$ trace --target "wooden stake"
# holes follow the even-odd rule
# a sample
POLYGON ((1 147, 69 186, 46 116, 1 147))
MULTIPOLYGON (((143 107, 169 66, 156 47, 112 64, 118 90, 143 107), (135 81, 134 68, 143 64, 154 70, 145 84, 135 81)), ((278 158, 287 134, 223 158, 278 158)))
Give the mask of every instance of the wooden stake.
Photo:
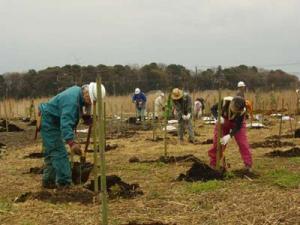
POLYGON ((218 115, 217 126, 218 130, 217 143, 217 151, 216 168, 218 170, 220 170, 220 162, 222 155, 222 148, 220 140, 221 138, 222 133, 221 116, 222 112, 221 105, 221 90, 219 87, 218 94, 218 101, 219 99, 218 106, 218 115))
POLYGON ((157 140, 156 139, 156 134, 155 119, 155 101, 153 104, 153 109, 152 122, 153 136, 153 141, 157 140))
POLYGON ((97 119, 98 121, 96 110, 96 103, 93 103, 93 126, 92 124, 93 130, 93 145, 94 151, 93 155, 94 161, 94 166, 93 170, 94 176, 94 191, 97 193, 99 191, 98 182, 98 147, 97 142, 98 144, 97 136, 98 138, 97 131, 97 119))
POLYGON ((101 167, 100 165, 101 171, 101 192, 102 220, 102 225, 108 225, 108 213, 107 196, 106 179, 106 175, 105 154, 105 132, 104 134, 105 128, 104 124, 105 122, 104 114, 104 109, 102 96, 101 85, 101 80, 98 74, 97 79, 97 96, 98 116, 98 124, 97 122, 98 128, 98 137, 99 143, 100 155, 101 167))

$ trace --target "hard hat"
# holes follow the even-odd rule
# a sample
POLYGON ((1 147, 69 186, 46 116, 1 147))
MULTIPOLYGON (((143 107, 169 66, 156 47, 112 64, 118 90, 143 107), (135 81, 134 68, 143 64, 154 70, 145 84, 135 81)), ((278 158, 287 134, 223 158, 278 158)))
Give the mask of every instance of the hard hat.
MULTIPOLYGON (((91 101, 92 102, 96 101, 97 99, 97 86, 96 82, 91 82, 88 86, 88 90, 91 101)), ((102 98, 104 98, 106 94, 106 91, 104 86, 103 85, 102 83, 101 86, 101 92, 102 98)))
POLYGON ((243 81, 239 81, 237 85, 237 87, 246 87, 245 83, 243 81))
POLYGON ((141 92, 142 91, 138 88, 135 89, 135 94, 140 94, 141 92))

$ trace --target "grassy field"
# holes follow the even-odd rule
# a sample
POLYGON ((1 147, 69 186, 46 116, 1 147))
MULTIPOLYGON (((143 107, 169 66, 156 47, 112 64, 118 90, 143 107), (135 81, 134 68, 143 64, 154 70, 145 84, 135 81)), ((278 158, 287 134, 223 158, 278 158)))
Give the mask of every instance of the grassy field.
MULTIPOLYGON (((294 90, 286 90, 285 91, 263 92, 247 92, 246 99, 250 100, 253 104, 254 110, 259 111, 265 111, 266 113, 279 111, 283 111, 286 113, 291 115, 295 113, 297 105, 297 96, 294 90)), ((7 98, 9 99, 0 102, 0 117, 4 118, 5 117, 11 118, 20 117, 25 117, 29 115, 29 110, 31 99, 26 99, 16 100, 7 98)), ((134 114, 135 112, 134 104, 132 104, 130 95, 126 96, 109 96, 106 98, 107 110, 107 115, 120 115, 121 111, 125 116, 134 114)), ((206 102, 206 113, 210 113, 209 110, 212 105, 217 102, 218 95, 217 91, 205 91, 201 92, 197 92, 191 93, 193 100, 199 97, 205 98, 206 102)), ((153 103, 157 93, 153 91, 147 94, 148 99, 147 108, 148 113, 153 111, 153 103)), ((37 111, 38 105, 43 102, 47 102, 48 98, 38 98, 34 100, 35 110, 37 111)), ((226 96, 235 95, 235 91, 227 90, 222 90, 222 96, 226 96)))
MULTIPOLYGON (((154 142, 148 139, 152 139, 152 131, 138 130, 134 137, 108 140, 110 144, 115 143, 120 146, 116 149, 106 153, 108 175, 116 174, 128 183, 138 183, 144 194, 131 199, 115 198, 109 200, 109 216, 110 224, 115 225, 136 224, 148 223, 152 221, 161 222, 150 224, 205 225, 222 225, 226 224, 239 225, 287 224, 292 225, 300 224, 300 157, 286 158, 273 158, 267 157, 263 154, 273 151, 275 148, 258 148, 252 149, 254 161, 254 171, 258 178, 251 178, 239 176, 234 172, 244 167, 234 140, 231 142, 226 151, 226 157, 231 166, 227 178, 223 180, 213 180, 206 182, 197 182, 175 181, 180 173, 184 173, 190 168, 192 163, 188 162, 170 164, 158 163, 128 163, 129 159, 134 156, 144 160, 156 159, 163 155, 163 142, 154 142)), ((67 201, 58 201, 54 202, 50 199, 30 199, 22 203, 14 203, 15 198, 26 192, 38 193, 43 192, 41 185, 41 175, 25 174, 30 167, 42 166, 44 160, 23 158, 30 153, 42 151, 40 141, 34 142, 24 137, 33 134, 33 129, 21 124, 26 130, 22 132, 8 134, 0 133, 0 142, 8 142, 7 150, 0 158, 0 224, 7 225, 38 225, 51 224, 94 225, 100 220, 99 201, 80 202, 81 197, 85 194, 84 187, 75 187, 79 195, 75 196, 67 201)), ((191 154, 208 163, 207 152, 211 145, 178 144, 177 137, 169 136, 168 153, 175 156, 191 154)), ((266 137, 278 134, 278 120, 268 117, 270 125, 267 129, 248 129, 249 143, 264 141, 266 137)), ((195 128, 198 134, 197 139, 201 142, 212 138, 213 126, 197 121, 195 128)), ((300 145, 300 139, 289 138, 281 140, 300 145)), ((286 121, 283 125, 283 134, 289 133, 289 125, 286 121)), ((92 154, 88 154, 88 161, 92 161, 92 154)), ((292 147, 283 147, 275 149, 285 150, 292 147)), ((54 195, 58 193, 50 191, 54 195)))

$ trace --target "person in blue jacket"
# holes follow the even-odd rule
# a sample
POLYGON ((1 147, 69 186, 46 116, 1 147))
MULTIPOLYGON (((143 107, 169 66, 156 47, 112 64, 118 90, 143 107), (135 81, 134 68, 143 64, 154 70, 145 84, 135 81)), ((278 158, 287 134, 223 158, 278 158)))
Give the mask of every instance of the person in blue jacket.
POLYGON ((136 111, 136 113, 138 120, 143 121, 144 119, 144 114, 145 112, 147 99, 144 93, 138 88, 136 88, 135 91, 134 95, 132 97, 132 102, 135 103, 136 111))
MULTIPOLYGON (((39 111, 41 118, 40 128, 44 150, 44 158, 45 166, 43 174, 42 185, 45 188, 61 188, 68 187, 72 184, 70 164, 67 151, 64 144, 67 143, 73 153, 80 155, 83 153, 80 144, 76 143, 74 131, 79 121, 80 116, 82 115, 84 105, 89 110, 94 101, 96 101, 97 91, 96 83, 93 82, 82 87, 74 86, 69 88, 55 96, 46 103, 42 103, 39 107, 39 111)), ((101 86, 102 95, 104 98, 105 92, 105 87, 101 86)))

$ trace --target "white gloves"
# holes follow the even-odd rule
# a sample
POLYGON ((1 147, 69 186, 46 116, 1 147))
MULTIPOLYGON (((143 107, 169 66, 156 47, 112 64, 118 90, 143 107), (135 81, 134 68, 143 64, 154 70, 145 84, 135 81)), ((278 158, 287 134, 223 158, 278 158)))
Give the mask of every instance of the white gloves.
POLYGON ((220 139, 221 144, 223 145, 227 145, 231 138, 230 134, 228 134, 224 136, 220 139))
POLYGON ((185 120, 189 120, 191 116, 191 114, 189 113, 186 115, 182 115, 182 119, 185 120))
POLYGON ((220 119, 220 123, 223 124, 224 124, 224 119, 221 115, 220 119))

